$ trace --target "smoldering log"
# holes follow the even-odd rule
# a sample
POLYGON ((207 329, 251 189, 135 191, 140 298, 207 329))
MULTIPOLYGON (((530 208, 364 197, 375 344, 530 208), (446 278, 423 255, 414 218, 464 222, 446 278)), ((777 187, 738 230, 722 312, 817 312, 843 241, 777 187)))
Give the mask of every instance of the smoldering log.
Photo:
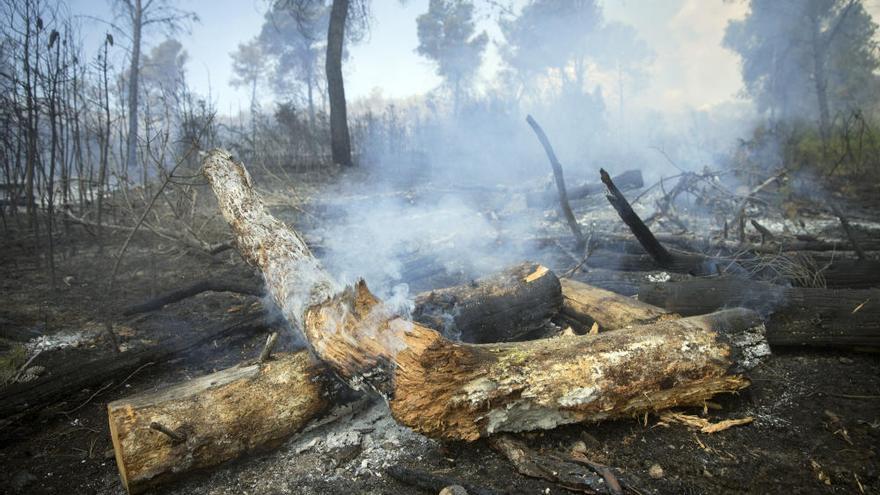
POLYGON ((554 428, 562 424, 632 416, 679 405, 699 405, 715 394, 739 390, 750 383, 742 373, 768 352, 759 315, 743 308, 707 315, 638 326, 622 331, 517 343, 475 345, 450 341, 435 331, 397 316, 392 309, 373 296, 362 280, 353 287, 340 287, 323 269, 298 234, 270 215, 255 192, 249 173, 226 152, 217 149, 206 156, 203 170, 217 197, 221 211, 232 228, 241 256, 262 271, 270 293, 287 318, 301 327, 314 353, 351 387, 372 389, 385 397, 396 421, 434 438, 470 441, 496 432, 554 428))
MULTIPOLYGON (((567 188, 567 196, 569 200, 575 200, 599 194, 605 191, 605 186, 600 182, 584 182, 575 186, 567 188)), ((613 177, 614 182, 622 191, 643 188, 644 184, 641 171, 637 169, 633 169, 624 172, 613 177)), ((550 188, 540 191, 533 191, 526 194, 526 202, 529 207, 542 207, 551 205, 558 201, 558 192, 555 188, 551 189, 550 188)))
POLYGON ((625 328, 637 324, 646 324, 678 317, 666 310, 629 297, 573 280, 567 279, 561 279, 563 303, 562 310, 563 314, 585 325, 597 324, 601 330, 615 330, 625 328))
POLYGON ((476 280, 472 283, 423 293, 415 297, 416 307, 412 316, 415 321, 460 338, 464 342, 482 343, 493 342, 506 342, 520 339, 543 327, 562 308, 562 296, 560 282, 554 273, 545 267, 534 263, 524 263, 492 275, 476 280))
POLYGON ((675 282, 642 284, 639 291, 639 300, 684 315, 695 315, 731 306, 749 307, 769 315, 767 322, 767 339, 772 346, 804 346, 826 348, 880 350, 880 290, 845 290, 789 287, 730 277, 675 282))
MULTIPOLYGON (((108 409, 120 475, 128 490, 133 493, 178 478, 190 471, 222 463, 253 451, 271 449, 296 431, 306 422, 322 413, 341 384, 332 378, 325 368, 309 361, 305 352, 276 357, 269 368, 237 367, 151 393, 114 402, 108 409), (308 383, 317 388, 305 388, 306 394, 298 392, 299 402, 278 401, 275 394, 293 394, 308 383), (165 442, 146 431, 147 427, 166 432, 171 441, 165 442), (284 375, 285 382, 276 389, 270 389, 264 384, 284 375), (253 414, 254 402, 271 404, 271 408, 253 414), (220 448, 212 446, 220 434, 224 435, 220 448), (235 396, 218 405, 217 397, 235 396), (221 426, 210 413, 213 409, 219 415, 221 426), (238 416, 245 418, 230 425, 231 418, 238 416), (229 382, 237 380, 233 392, 229 382)), ((428 320, 439 318, 443 311, 450 311, 456 322, 469 332, 469 337, 489 335, 502 339, 511 337, 510 328, 523 332, 539 327, 560 310, 561 296, 559 281, 550 270, 532 263, 523 263, 498 274, 464 285, 417 296, 417 310, 428 320), (510 327, 502 326, 508 320, 510 327)), ((256 363, 266 362, 271 343, 267 344, 256 363)), ((189 287, 228 287, 224 284, 197 284, 189 287)), ((186 289, 171 294, 187 294, 186 289)))
MULTIPOLYGON (((543 327, 562 307, 562 297, 559 281, 553 272, 539 264, 525 262, 466 284, 422 293, 415 297, 414 320, 438 330, 453 334, 466 342, 505 342, 519 339, 543 327)), ((261 297, 265 290, 256 283, 232 283, 216 280, 204 280, 127 308, 123 314, 128 315, 158 309, 164 306, 206 291, 228 291, 261 297)))
POLYGON ((273 359, 257 364, 230 368, 154 392, 137 395, 108 404, 110 431, 122 484, 130 494, 141 493, 149 488, 172 480, 188 472, 216 465, 248 453, 275 448, 332 404, 335 385, 323 366, 317 362, 305 350, 300 352, 275 354, 273 359))

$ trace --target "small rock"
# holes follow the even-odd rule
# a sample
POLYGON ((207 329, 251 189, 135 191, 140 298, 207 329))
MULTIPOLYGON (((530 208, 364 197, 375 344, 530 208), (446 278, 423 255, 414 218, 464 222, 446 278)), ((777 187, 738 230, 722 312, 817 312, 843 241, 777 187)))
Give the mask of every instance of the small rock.
POLYGON ((648 472, 649 476, 654 479, 660 479, 664 476, 664 472, 661 466, 655 463, 650 468, 648 472))
POLYGON ((854 362, 854 360, 850 358, 846 357, 840 357, 839 360, 840 363, 845 364, 853 364, 854 362))
POLYGON ((443 488, 439 493, 439 495, 469 495, 465 488, 459 485, 451 485, 443 488))

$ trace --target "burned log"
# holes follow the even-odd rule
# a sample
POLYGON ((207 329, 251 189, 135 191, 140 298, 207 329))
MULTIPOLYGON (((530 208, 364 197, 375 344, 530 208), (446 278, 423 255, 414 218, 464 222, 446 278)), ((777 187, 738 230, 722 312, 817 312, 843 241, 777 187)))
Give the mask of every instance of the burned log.
POLYGON ((639 324, 646 324, 664 320, 677 318, 677 316, 664 309, 584 283, 568 279, 561 279, 563 303, 562 310, 563 314, 585 325, 597 324, 601 330, 616 330, 639 324))
MULTIPOLYGON (((624 172, 612 178, 614 182, 622 191, 642 188, 644 184, 641 171, 637 169, 633 169, 624 172)), ((575 200, 602 193, 605 189, 605 185, 600 182, 584 182, 576 186, 567 188, 567 196, 569 200, 575 200)), ((533 191, 526 194, 526 202, 529 207, 541 207, 551 205, 557 201, 559 197, 558 190, 549 188, 541 191, 533 191)))
MULTIPOLYGON (((129 492, 134 493, 175 479, 187 472, 219 464, 251 452, 271 449, 324 411, 341 385, 325 368, 309 360, 307 352, 279 356, 268 367, 246 366, 233 368, 154 392, 124 399, 110 404, 108 412, 120 476, 129 492), (253 412, 256 404, 269 403, 269 408, 253 412), (271 389, 269 385, 283 378, 283 382, 271 389), (209 445, 214 442, 222 444, 217 449, 209 445)), ((551 271, 538 265, 523 263, 498 274, 464 285, 417 296, 416 312, 432 323, 442 323, 442 312, 449 311, 451 322, 466 330, 466 336, 479 338, 488 335, 501 339, 511 338, 510 329, 518 329, 523 332, 540 327, 560 310, 561 296, 559 281, 551 271), (509 320, 511 326, 505 328, 503 323, 509 320)), ((273 333, 256 363, 266 362, 271 349, 273 333)), ((227 285, 202 283, 190 287, 228 287, 227 285)), ((188 290, 179 290, 170 294, 186 294, 188 290)), ((153 300, 168 302, 167 296, 153 300)))
POLYGON ((824 285, 829 288, 837 288, 864 289, 880 287, 880 261, 867 259, 863 260, 840 259, 830 262, 825 266, 820 268, 819 274, 824 285))
POLYGON ((476 280, 472 283, 423 293, 416 296, 416 307, 412 315, 414 321, 442 331, 446 335, 458 340, 475 343, 504 342, 518 340, 543 327, 562 307, 562 297, 559 279, 548 268, 532 263, 524 263, 498 273, 476 280))
POLYGON ((766 325, 768 343, 777 346, 804 346, 826 348, 880 350, 880 290, 841 290, 789 287, 731 277, 722 277, 676 282, 643 284, 639 291, 639 300, 684 315, 695 315, 732 306, 747 307, 769 315, 766 325))
POLYGON ((31 382, 10 385, 0 393, 0 418, 35 411, 78 393, 84 389, 110 381, 120 380, 137 369, 148 364, 166 361, 172 356, 183 353, 209 342, 236 334, 256 332, 267 328, 278 320, 261 312, 247 317, 235 323, 222 323, 201 332, 181 332, 178 336, 147 348, 116 354, 86 362, 72 363, 61 368, 50 370, 50 375, 31 382))
POLYGON ((717 393, 736 391, 750 384, 742 373, 768 352, 760 319, 754 311, 735 309, 697 317, 636 326, 624 331, 517 343, 474 345, 450 341, 431 329, 402 318, 371 294, 363 280, 350 287, 340 287, 321 267, 299 235, 266 212, 245 169, 227 153, 216 149, 206 157, 203 169, 217 197, 221 211, 232 228, 241 256, 263 272, 267 287, 286 318, 301 326, 313 352, 351 387, 373 389, 386 399, 396 420, 430 437, 470 441, 496 432, 554 428, 562 424, 631 416, 675 406, 700 404, 717 393))
POLYGON ((151 393, 147 393, 112 402, 108 406, 110 431, 122 484, 130 494, 140 493, 156 485, 170 481, 187 472, 216 465, 247 453, 275 448, 332 404, 334 384, 324 368, 305 351, 278 354, 272 359, 261 363, 230 368, 151 393))

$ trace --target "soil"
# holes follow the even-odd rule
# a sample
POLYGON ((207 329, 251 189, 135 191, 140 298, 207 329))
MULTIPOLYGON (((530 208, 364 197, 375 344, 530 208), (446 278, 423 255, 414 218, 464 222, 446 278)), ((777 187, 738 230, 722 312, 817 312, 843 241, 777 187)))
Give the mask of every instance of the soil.
MULTIPOLYGON (((566 427, 518 436, 537 452, 564 454, 580 441, 590 459, 616 468, 623 480, 633 480, 640 493, 880 493, 880 358, 877 354, 776 350, 773 356, 750 374, 754 384, 739 395, 720 397, 707 411, 685 410, 688 414, 707 415, 712 421, 752 416, 755 422, 709 435, 679 424, 663 425, 656 416, 566 427)), ((62 364, 117 353, 105 327, 109 322, 122 352, 153 344, 181 331, 198 332, 215 325, 234 322, 261 306, 255 297, 210 292, 131 319, 121 317, 121 308, 202 279, 255 280, 255 275, 232 250, 213 256, 181 249, 149 234, 136 234, 121 265, 114 288, 108 293, 107 283, 114 256, 124 241, 124 233, 109 232, 101 252, 89 230, 71 224, 56 245, 56 285, 52 290, 44 252, 14 219, 7 218, 9 229, 0 244, 0 329, 0 366, 15 372, 40 341, 43 350, 31 364, 50 374, 62 364)), ((518 475, 511 464, 482 441, 471 444, 440 444, 396 424, 381 401, 366 396, 339 407, 276 450, 239 460, 160 489, 161 494, 301 494, 348 493, 401 494, 418 492, 388 475, 386 468, 398 464, 505 493, 570 493, 554 484, 518 475)), ((65 401, 0 424, 0 492, 38 494, 124 494, 118 478, 106 418, 107 402, 230 366, 259 354, 266 333, 233 335, 162 363, 155 363, 87 390, 72 390, 65 401)), ((573 264, 568 259, 549 256, 540 261, 562 273, 573 264)), ((289 349, 297 346, 294 334, 287 332, 280 346, 289 349)), ((425 286, 451 282, 448 277, 420 283, 425 286)), ((577 275, 589 281, 590 271, 577 275)), ((215 233, 222 240, 222 223, 215 233)))

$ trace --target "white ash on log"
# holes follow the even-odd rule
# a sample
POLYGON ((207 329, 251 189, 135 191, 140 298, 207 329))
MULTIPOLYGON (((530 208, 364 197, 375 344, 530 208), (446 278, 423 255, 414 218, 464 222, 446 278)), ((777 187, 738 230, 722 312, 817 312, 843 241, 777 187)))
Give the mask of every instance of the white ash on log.
POLYGON ((213 466, 248 453, 276 447, 316 416, 322 413, 333 401, 334 384, 326 369, 305 351, 280 353, 264 363, 234 367, 155 392, 138 395, 113 402, 108 405, 110 430, 121 480, 128 493, 139 493, 153 486, 170 481, 187 472, 213 466))
POLYGON ((698 405, 718 393, 736 391, 748 385, 748 379, 740 373, 768 352, 758 314, 741 308, 703 316, 655 323, 603 334, 517 343, 475 345, 452 342, 431 329, 399 317, 370 293, 364 282, 342 289, 310 254, 301 237, 269 214, 255 193, 248 173, 227 152, 216 150, 207 155, 203 169, 217 197, 222 213, 232 227, 240 254, 263 272, 269 291, 288 320, 300 325, 313 352, 354 388, 369 387, 385 397, 397 421, 429 436, 446 439, 471 440, 496 432, 554 428, 561 424, 632 416, 680 405, 698 405))

